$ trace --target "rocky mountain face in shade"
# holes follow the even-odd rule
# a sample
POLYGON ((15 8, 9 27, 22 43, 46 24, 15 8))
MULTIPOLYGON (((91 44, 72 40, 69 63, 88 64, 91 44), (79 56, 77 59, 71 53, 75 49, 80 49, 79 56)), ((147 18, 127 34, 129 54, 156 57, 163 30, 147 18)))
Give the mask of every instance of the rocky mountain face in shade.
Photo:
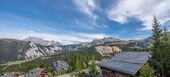
POLYGON ((10 61, 15 60, 26 59, 30 59, 39 58, 37 57, 52 55, 61 53, 61 46, 52 45, 46 46, 45 46, 31 42, 32 41, 26 41, 13 39, 9 39, 5 38, 7 39, 0 39, 0 61, 6 61, 4 60, 10 61))

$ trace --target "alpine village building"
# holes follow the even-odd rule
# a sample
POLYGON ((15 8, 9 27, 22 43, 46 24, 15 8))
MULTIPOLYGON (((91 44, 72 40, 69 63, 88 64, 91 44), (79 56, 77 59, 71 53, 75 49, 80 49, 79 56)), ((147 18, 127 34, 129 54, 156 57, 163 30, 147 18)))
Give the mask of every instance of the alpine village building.
POLYGON ((97 64, 101 69, 102 73, 102 77, 139 77, 140 73, 139 74, 140 69, 144 66, 142 65, 145 65, 151 57, 151 55, 147 52, 122 52, 115 55, 115 56, 109 59, 105 59, 101 61, 98 63, 97 64))

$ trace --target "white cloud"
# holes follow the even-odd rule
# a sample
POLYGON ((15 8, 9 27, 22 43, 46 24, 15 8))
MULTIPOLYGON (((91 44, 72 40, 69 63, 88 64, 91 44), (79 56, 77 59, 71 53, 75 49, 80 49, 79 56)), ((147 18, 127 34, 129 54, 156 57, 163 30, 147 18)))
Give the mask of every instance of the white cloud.
POLYGON ((0 31, 0 38, 10 38, 19 39, 21 40, 31 36, 42 38, 46 40, 53 40, 61 42, 63 44, 72 44, 78 42, 89 42, 95 39, 100 39, 105 37, 109 37, 109 35, 104 34, 100 33, 98 34, 88 33, 72 32, 65 34, 58 34, 54 33, 56 34, 50 33, 44 33, 31 31, 27 30, 23 30, 15 29, 17 31, 10 31, 10 30, 8 31, 4 30, 0 31))
POLYGON ((100 17, 98 17, 98 15, 93 11, 97 10, 95 11, 99 10, 97 11, 101 10, 101 9, 98 4, 97 0, 73 0, 73 3, 78 7, 81 12, 87 15, 91 18, 89 21, 85 21, 83 20, 82 22, 78 20, 76 20, 76 23, 82 27, 82 28, 90 30, 99 29, 105 29, 109 27, 109 26, 101 24, 100 24, 95 20, 100 17))
POLYGON ((73 0, 74 4, 78 7, 80 11, 86 14, 90 17, 93 17, 91 18, 96 19, 97 17, 97 15, 93 13, 96 8, 98 7, 96 3, 96 0, 73 0))
MULTIPOLYGON (((100 33, 86 33, 76 32, 72 30, 70 30, 59 28, 54 28, 47 25, 54 25, 57 23, 51 22, 45 22, 28 19, 26 18, 11 14, 6 14, 11 18, 9 19, 4 17, 4 19, 0 21, 0 38, 9 38, 20 39, 24 39, 31 36, 39 37, 48 40, 55 40, 61 42, 63 44, 70 44, 80 42, 87 42, 91 41, 95 39, 98 39, 109 36, 109 35, 104 34, 100 33)), ((95 28, 99 26, 96 23, 88 22, 87 23, 78 21, 76 23, 80 25, 82 25, 87 28, 95 28)), ((5 16, 4 14, 3 16, 5 16)))
POLYGON ((123 24, 128 22, 129 20, 129 18, 134 18, 143 22, 143 25, 145 27, 140 30, 150 30, 152 29, 152 25, 153 15, 156 15, 161 24, 163 25, 169 21, 170 19, 170 0, 118 0, 118 2, 112 6, 112 8, 107 11, 107 15, 109 19, 120 23, 123 24))
POLYGON ((102 29, 106 29, 110 27, 108 25, 104 25, 96 23, 96 21, 95 20, 83 21, 82 21, 75 19, 75 23, 80 26, 80 27, 84 29, 89 30, 102 29))

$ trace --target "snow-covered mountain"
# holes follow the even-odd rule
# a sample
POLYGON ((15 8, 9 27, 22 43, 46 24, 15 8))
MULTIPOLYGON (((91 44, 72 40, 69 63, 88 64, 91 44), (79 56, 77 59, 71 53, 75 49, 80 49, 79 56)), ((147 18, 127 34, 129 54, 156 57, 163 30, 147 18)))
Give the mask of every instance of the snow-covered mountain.
POLYGON ((45 46, 52 45, 55 46, 53 45, 57 46, 61 46, 62 44, 57 41, 52 41, 54 40, 51 41, 45 40, 41 38, 35 37, 29 37, 25 39, 22 40, 26 41, 30 41, 36 44, 39 44, 45 46))

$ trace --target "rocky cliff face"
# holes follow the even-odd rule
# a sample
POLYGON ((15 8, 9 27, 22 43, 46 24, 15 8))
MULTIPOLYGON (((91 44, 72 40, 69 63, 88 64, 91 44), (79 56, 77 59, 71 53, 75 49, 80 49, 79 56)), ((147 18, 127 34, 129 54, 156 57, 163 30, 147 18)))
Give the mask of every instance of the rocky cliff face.
POLYGON ((37 58, 43 56, 52 55, 61 53, 61 49, 62 50, 60 46, 52 46, 54 45, 49 46, 45 46, 38 44, 36 44, 32 42, 28 41, 24 41, 12 39, 0 39, 0 61, 6 60, 7 61, 17 60, 24 59, 32 59, 37 58))
POLYGON ((118 53, 122 51, 119 47, 115 46, 96 46, 95 48, 97 52, 101 54, 102 56, 106 56, 112 53, 118 53))
POLYGON ((52 55, 61 53, 61 49, 62 51, 61 47, 57 46, 45 46, 37 45, 34 43, 31 42, 29 43, 30 47, 25 53, 25 59, 31 59, 39 57, 44 56, 52 55))

